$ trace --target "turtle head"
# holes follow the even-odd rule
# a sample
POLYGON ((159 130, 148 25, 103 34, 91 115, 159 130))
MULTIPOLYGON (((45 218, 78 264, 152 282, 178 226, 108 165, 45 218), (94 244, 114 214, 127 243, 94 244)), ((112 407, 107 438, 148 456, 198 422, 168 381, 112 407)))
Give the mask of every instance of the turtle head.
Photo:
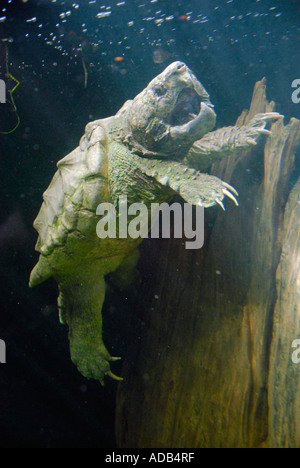
POLYGON ((177 61, 169 65, 162 73, 152 80, 149 84, 130 104, 127 108, 127 122, 129 129, 130 139, 134 149, 140 149, 143 154, 148 156, 152 154, 158 157, 177 159, 182 159, 196 140, 200 139, 205 134, 212 130, 215 125, 216 116, 208 94, 202 85, 187 66, 182 62, 177 61))

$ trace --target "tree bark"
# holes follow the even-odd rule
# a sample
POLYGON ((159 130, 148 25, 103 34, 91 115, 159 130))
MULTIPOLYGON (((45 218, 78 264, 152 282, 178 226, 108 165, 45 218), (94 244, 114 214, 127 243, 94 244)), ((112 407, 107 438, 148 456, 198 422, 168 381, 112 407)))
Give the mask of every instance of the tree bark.
MULTIPOLYGON (((203 249, 191 251, 185 250, 183 240, 146 240, 142 245, 140 267, 143 280, 136 309, 129 325, 131 344, 124 362, 122 376, 126 379, 120 384, 117 397, 116 432, 119 447, 166 447, 170 448, 223 447, 300 447, 300 365, 292 362, 293 341, 300 338, 299 273, 300 181, 295 163, 295 157, 300 141, 300 121, 293 119, 285 126, 283 121, 278 121, 271 126, 273 134, 248 152, 214 163, 211 173, 232 185, 240 192, 240 207, 235 207, 230 201, 226 202, 226 214, 217 207, 206 210, 206 239, 203 249)), ((266 84, 264 78, 255 87, 249 112, 244 111, 236 123, 240 125, 250 120, 256 113, 274 111, 274 103, 266 101, 265 92, 266 84)))

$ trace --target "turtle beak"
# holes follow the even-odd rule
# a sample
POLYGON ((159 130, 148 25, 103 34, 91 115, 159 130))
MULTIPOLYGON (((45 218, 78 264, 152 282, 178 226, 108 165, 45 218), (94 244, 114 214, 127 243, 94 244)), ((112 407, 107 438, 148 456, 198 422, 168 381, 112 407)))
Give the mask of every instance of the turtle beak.
POLYGON ((185 138, 192 143, 197 140, 202 138, 205 134, 209 132, 214 128, 216 121, 216 115, 213 109, 213 106, 209 103, 201 102, 200 109, 198 115, 193 115, 190 121, 180 126, 175 126, 170 128, 170 132, 171 138, 175 140, 177 139, 181 140, 185 138))

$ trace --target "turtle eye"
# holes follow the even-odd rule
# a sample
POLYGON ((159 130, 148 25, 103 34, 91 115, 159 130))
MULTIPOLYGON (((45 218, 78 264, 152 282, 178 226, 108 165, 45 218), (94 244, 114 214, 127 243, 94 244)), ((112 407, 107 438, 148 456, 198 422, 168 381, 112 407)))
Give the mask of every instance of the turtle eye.
POLYGON ((153 90, 156 95, 158 96, 162 96, 166 94, 167 90, 167 89, 164 85, 160 84, 156 84, 158 85, 155 85, 153 90))

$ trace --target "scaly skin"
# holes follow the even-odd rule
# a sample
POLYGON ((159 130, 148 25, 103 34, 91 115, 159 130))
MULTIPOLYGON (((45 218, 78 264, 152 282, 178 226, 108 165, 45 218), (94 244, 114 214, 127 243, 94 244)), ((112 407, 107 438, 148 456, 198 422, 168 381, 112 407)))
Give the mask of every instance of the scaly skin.
POLYGON ((244 150, 246 150, 257 144, 262 134, 268 135, 272 134, 269 130, 265 129, 266 123, 284 117, 275 112, 268 112, 270 113, 258 114, 247 124, 239 127, 238 126, 221 128, 209 133, 199 140, 195 142, 184 159, 185 163, 200 170, 207 170, 210 165, 214 162, 225 157, 229 157, 244 150))
POLYGON ((223 198, 228 195, 237 205, 237 193, 231 186, 217 178, 197 171, 201 166, 201 158, 212 161, 255 144, 259 135, 269 132, 263 128, 266 122, 279 117, 277 113, 259 115, 245 127, 224 129, 209 133, 214 127, 216 117, 207 92, 183 62, 175 62, 169 66, 157 77, 132 101, 127 101, 115 116, 89 123, 78 147, 57 164, 58 170, 43 196, 44 202, 34 225, 39 233, 36 249, 40 252, 39 261, 31 273, 30 286, 34 286, 52 276, 56 279, 59 289, 58 307, 61 322, 68 324, 71 357, 81 373, 88 378, 98 379, 103 385, 105 374, 118 379, 110 370, 110 362, 118 358, 112 357, 106 349, 102 339, 102 322, 101 311, 105 295, 105 275, 113 272, 119 284, 127 284, 138 257, 137 248, 142 239, 98 238, 96 228, 99 218, 96 212, 99 204, 104 202, 113 203, 118 211, 120 195, 127 196, 128 203, 143 202, 150 211, 151 203, 170 201, 176 192, 188 203, 210 207, 217 203, 224 209, 223 198))

